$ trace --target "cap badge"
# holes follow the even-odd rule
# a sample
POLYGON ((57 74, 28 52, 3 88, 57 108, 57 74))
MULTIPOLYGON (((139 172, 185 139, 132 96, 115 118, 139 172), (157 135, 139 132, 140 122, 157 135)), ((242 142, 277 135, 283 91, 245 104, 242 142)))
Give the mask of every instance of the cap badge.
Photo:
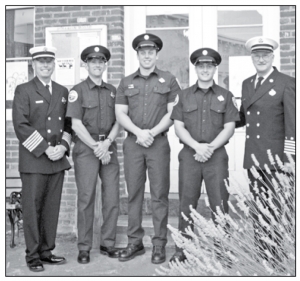
POLYGON ((224 101, 224 97, 221 95, 219 96, 218 97, 219 102, 220 101, 224 101))
POLYGON ((270 96, 272 96, 276 95, 276 91, 273 89, 271 89, 269 93, 270 96))
POLYGON ((274 83, 272 82, 275 80, 271 79, 269 81, 270 83, 274 83))
POLYGON ((258 41, 259 43, 263 43, 263 39, 261 37, 258 41))
POLYGON ((63 97, 62 99, 62 103, 65 104, 66 103, 66 99, 63 97))
POLYGON ((44 47, 43 50, 45 52, 47 52, 47 47, 44 47))
POLYGON ((115 95, 112 91, 110 95, 114 100, 115 96, 115 95))
POLYGON ((95 52, 99 52, 99 47, 95 47, 94 50, 95 52))
POLYGON ((146 34, 144 37, 145 40, 149 40, 149 35, 146 34))
POLYGON ((166 81, 162 78, 160 78, 159 81, 160 83, 164 83, 166 81))
POLYGON ((205 56, 209 53, 208 52, 207 50, 203 50, 202 54, 205 56))

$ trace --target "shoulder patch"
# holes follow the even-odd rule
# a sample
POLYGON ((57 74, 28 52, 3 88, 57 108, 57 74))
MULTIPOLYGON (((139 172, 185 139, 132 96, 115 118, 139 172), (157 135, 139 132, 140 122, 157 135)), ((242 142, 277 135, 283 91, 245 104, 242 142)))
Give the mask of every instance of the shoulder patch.
POLYGON ((74 90, 73 90, 69 93, 68 100, 69 102, 73 102, 77 100, 78 98, 78 93, 74 90))
POLYGON ((238 107, 235 97, 232 97, 232 101, 235 107, 238 109, 238 107))
POLYGON ((178 93, 174 101, 173 106, 176 106, 179 101, 179 96, 178 93))

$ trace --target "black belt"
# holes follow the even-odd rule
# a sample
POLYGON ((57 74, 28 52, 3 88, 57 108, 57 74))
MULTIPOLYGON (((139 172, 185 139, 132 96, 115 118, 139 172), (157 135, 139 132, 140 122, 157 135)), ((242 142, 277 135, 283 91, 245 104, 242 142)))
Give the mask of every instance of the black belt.
MULTIPOLYGON (((161 136, 167 136, 167 132, 163 132, 155 136, 155 138, 161 136)), ((128 131, 128 136, 135 136, 133 133, 129 132, 128 131)))

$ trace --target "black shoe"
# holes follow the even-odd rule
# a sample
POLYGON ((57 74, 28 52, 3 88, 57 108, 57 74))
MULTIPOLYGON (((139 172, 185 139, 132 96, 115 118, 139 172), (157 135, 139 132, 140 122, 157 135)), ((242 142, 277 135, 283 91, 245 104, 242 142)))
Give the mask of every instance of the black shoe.
POLYGON ((164 262, 166 260, 165 247, 163 246, 158 245, 154 245, 153 248, 151 262, 155 264, 159 264, 164 262))
POLYGON ((137 245, 132 244, 128 244, 127 248, 126 248, 120 252, 119 261, 127 261, 132 259, 136 256, 141 255, 145 253, 145 250, 143 244, 137 245))
POLYGON ((171 257, 170 262, 177 262, 174 260, 178 259, 179 262, 182 262, 187 259, 183 252, 181 251, 176 251, 178 252, 174 252, 176 253, 171 257))
POLYGON ((52 254, 49 256, 44 258, 40 258, 41 262, 45 264, 51 264, 55 265, 64 264, 66 261, 67 260, 63 257, 59 257, 52 254))
POLYGON ((106 255, 111 258, 118 258, 120 253, 123 249, 119 249, 115 248, 112 246, 107 247, 103 246, 100 245, 100 253, 104 255, 106 255))
POLYGON ((85 264, 90 262, 90 260, 89 251, 81 250, 79 251, 78 260, 77 258, 78 263, 80 263, 85 264))
POLYGON ((40 260, 41 259, 36 259, 32 260, 28 262, 27 261, 27 265, 31 271, 36 272, 43 271, 44 269, 43 265, 40 260))

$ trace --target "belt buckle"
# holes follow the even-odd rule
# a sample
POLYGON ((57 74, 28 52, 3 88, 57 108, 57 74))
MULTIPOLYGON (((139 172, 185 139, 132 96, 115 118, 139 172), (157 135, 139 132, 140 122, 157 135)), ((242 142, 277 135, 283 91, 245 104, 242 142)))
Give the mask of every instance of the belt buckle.
POLYGON ((105 139, 105 134, 101 135, 99 135, 99 141, 104 141, 105 139))

